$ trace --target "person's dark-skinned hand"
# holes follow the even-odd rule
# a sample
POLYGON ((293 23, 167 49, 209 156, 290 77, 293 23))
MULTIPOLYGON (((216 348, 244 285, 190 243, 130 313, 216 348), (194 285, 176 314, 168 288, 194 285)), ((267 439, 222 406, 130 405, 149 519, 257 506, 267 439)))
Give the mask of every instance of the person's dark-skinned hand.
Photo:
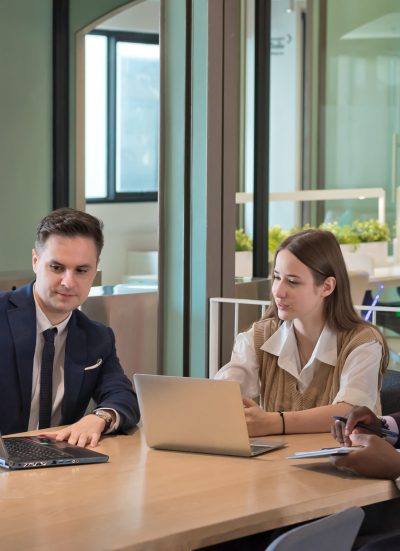
POLYGON ((400 453, 390 444, 383 439, 375 435, 360 434, 354 433, 350 437, 353 446, 362 446, 361 448, 353 451, 346 455, 331 456, 331 462, 340 470, 351 471, 357 474, 369 477, 380 478, 385 478, 395 480, 400 474, 400 453))
POLYGON ((342 445, 351 447, 352 443, 350 436, 353 432, 359 433, 370 434, 368 430, 356 427, 356 424, 361 422, 370 426, 373 432, 379 432, 382 426, 381 421, 370 409, 364 406, 354 406, 347 415, 347 421, 346 423, 336 420, 331 427, 331 435, 342 445))

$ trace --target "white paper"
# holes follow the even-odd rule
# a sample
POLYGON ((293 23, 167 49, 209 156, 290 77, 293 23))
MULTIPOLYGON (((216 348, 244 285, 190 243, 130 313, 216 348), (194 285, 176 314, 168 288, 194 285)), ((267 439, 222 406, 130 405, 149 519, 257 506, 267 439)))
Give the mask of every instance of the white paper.
POLYGON ((293 455, 287 457, 290 458, 294 458, 298 459, 301 458, 320 457, 324 457, 332 455, 342 455, 350 453, 358 447, 336 447, 334 448, 328 448, 312 451, 298 452, 293 455))

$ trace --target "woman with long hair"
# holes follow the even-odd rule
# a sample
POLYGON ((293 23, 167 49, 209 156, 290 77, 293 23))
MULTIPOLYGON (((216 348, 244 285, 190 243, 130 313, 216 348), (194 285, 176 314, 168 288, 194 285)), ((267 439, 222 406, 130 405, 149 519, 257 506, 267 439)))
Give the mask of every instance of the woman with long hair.
POLYGON ((282 242, 275 254, 272 272, 272 291, 271 304, 262 319, 254 323, 251 329, 237 336, 230 362, 218 372, 216 379, 232 379, 240 381, 248 428, 250 436, 291 433, 329 432, 333 416, 346 416, 354 404, 366 406, 380 414, 380 391, 383 374, 387 366, 389 357, 387 345, 380 331, 373 325, 361 319, 352 304, 348 274, 339 244, 331 232, 318 230, 306 230, 290 236, 282 242), (252 398, 258 397, 261 408, 252 398))

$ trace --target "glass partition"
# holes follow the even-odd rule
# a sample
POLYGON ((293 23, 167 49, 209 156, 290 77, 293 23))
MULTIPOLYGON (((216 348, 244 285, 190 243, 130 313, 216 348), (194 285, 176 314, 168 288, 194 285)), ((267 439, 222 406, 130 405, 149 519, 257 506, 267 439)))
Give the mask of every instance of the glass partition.
MULTIPOLYGON (((317 183, 327 189, 341 189, 360 187, 383 187, 386 193, 386 219, 391 227, 395 222, 395 190, 399 183, 397 165, 400 125, 400 3, 395 0, 328 0, 320 13, 320 25, 326 28, 325 44, 321 44, 320 50, 322 73, 319 78, 324 81, 324 91, 320 103, 320 114, 323 130, 320 135, 321 147, 321 181, 317 183)), ((329 209, 336 209, 335 216, 342 216, 347 220, 376 218, 376 211, 372 206, 355 202, 349 202, 345 205, 335 204, 329 209)), ((324 216, 332 216, 334 211, 329 211, 326 207, 324 216)))

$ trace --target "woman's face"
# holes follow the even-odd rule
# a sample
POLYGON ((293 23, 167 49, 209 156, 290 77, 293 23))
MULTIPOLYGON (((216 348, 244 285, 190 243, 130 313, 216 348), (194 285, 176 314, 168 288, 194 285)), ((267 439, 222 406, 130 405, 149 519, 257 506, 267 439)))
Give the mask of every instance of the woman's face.
POLYGON ((279 318, 283 320, 290 320, 299 319, 303 321, 315 319, 320 319, 323 315, 323 306, 325 298, 333 291, 335 285, 329 290, 326 283, 330 280, 336 281, 332 278, 327 278, 323 284, 319 286, 315 284, 311 270, 291 253, 288 249, 283 249, 278 253, 273 276, 272 293, 274 297, 278 311, 279 318))

